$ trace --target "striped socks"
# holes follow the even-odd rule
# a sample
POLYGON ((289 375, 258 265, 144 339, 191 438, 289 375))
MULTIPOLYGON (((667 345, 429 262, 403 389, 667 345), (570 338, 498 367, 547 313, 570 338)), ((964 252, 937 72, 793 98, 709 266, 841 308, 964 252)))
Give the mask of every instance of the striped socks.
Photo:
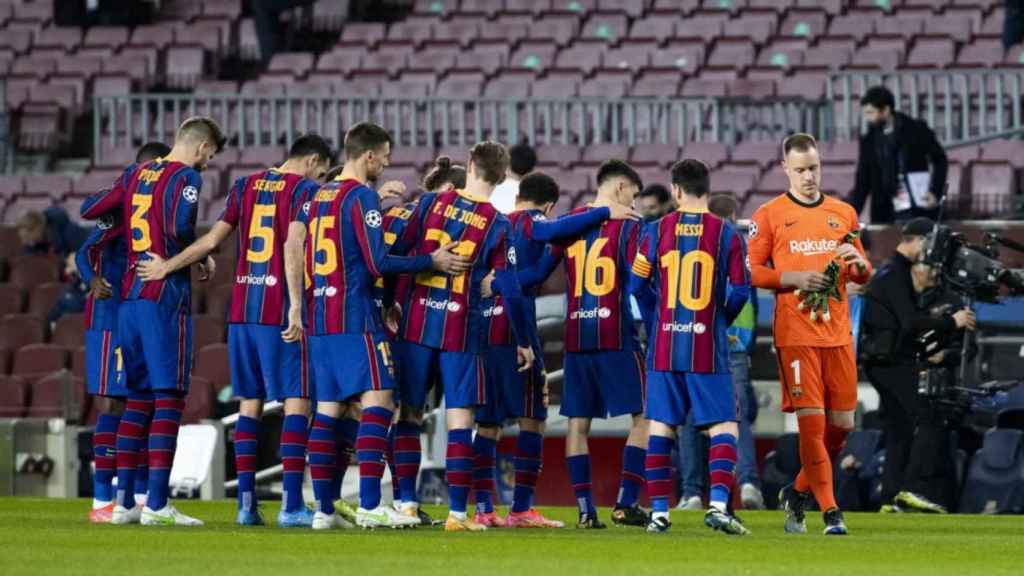
POLYGON ((333 490, 336 479, 336 432, 337 420, 323 414, 317 413, 314 418, 308 441, 308 452, 310 472, 318 511, 328 514, 334 514, 334 495, 333 490))
POLYGON ((117 433, 120 416, 104 413, 98 416, 93 436, 93 448, 95 469, 94 478, 94 500, 100 503, 109 503, 113 501, 112 481, 116 471, 116 447, 117 433))
POLYGON ((154 401, 147 397, 136 397, 127 399, 126 408, 118 424, 116 443, 116 459, 118 487, 116 498, 117 505, 132 509, 135 505, 133 496, 138 452, 145 439, 146 429, 153 412, 154 401))
POLYGON ((635 506, 639 498, 639 492, 644 483, 645 463, 646 450, 627 444, 624 449, 620 488, 617 500, 617 507, 629 508, 635 506))
POLYGON ((495 475, 496 441, 477 433, 473 445, 474 454, 473 471, 473 487, 477 513, 494 513, 493 502, 493 493, 496 488, 495 475))
POLYGON ((418 502, 417 485, 417 480, 420 468, 422 454, 421 447, 421 429, 419 425, 410 422, 400 421, 395 428, 394 457, 401 502, 418 502))
POLYGON ((449 504, 450 512, 461 518, 466 514, 469 491, 472 483, 473 469, 472 428, 448 430, 448 438, 446 468, 446 473, 449 490, 449 504))
POLYGON ((282 506, 285 512, 297 512, 304 508, 302 488, 307 446, 308 426, 308 418, 304 415, 285 415, 280 443, 280 455, 283 467, 283 483, 282 506))
POLYGON ((519 513, 526 512, 532 507, 535 488, 538 479, 541 466, 541 458, 543 443, 543 437, 538 433, 526 431, 520 431, 517 440, 514 463, 515 473, 515 483, 512 512, 519 513))
POLYGON ((400 484, 398 478, 395 457, 395 438, 397 425, 392 425, 388 430, 386 451, 385 455, 391 479, 393 501, 397 503, 401 502, 400 484))
POLYGON ((737 437, 731 434, 718 434, 710 438, 709 449, 710 505, 724 512, 727 511, 729 501, 735 478, 735 470, 737 458, 737 437))
POLYGON ((567 463, 570 477, 580 513, 593 514, 595 510, 593 502, 591 479, 591 462, 589 453, 567 457, 567 463))
POLYGON ((360 475, 360 507, 365 510, 374 510, 380 505, 381 497, 381 480, 384 470, 384 453, 387 447, 387 433, 394 412, 384 407, 374 406, 363 408, 356 444, 360 475))
POLYGON ((355 450, 360 425, 360 421, 352 418, 342 418, 336 420, 335 429, 336 471, 331 488, 334 500, 340 499, 345 475, 350 465, 352 456, 355 450))
POLYGON ((672 438, 654 435, 650 435, 648 449, 646 453, 646 473, 647 489, 652 502, 652 512, 668 514, 671 494, 673 489, 671 453, 674 443, 672 438))
POLYGON ((260 422, 256 419, 240 415, 236 424, 234 440, 235 456, 238 484, 238 507, 240 511, 255 512, 257 507, 255 488, 255 476, 257 460, 257 446, 260 427, 260 422))
POLYGON ((167 504, 169 489, 169 479, 176 449, 178 432, 185 402, 183 396, 176 392, 156 392, 155 408, 149 436, 149 479, 146 506, 151 510, 157 511, 163 509, 167 504))

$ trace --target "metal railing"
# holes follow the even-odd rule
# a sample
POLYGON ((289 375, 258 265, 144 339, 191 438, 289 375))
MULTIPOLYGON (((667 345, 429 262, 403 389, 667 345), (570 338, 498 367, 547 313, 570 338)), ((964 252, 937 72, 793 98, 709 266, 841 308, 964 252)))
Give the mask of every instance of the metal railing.
POLYGON ((1024 69, 976 70, 934 70, 883 72, 845 72, 831 75, 827 84, 827 98, 832 104, 833 125, 828 137, 841 140, 856 140, 864 129, 859 102, 861 96, 872 86, 882 84, 891 89, 896 99, 896 108, 927 122, 944 146, 953 146, 964 141, 979 139, 1009 131, 1022 129, 1022 86, 1024 82, 1024 69))
POLYGON ((573 144, 578 145, 659 143, 680 146, 690 142, 720 142, 731 145, 741 139, 776 139, 798 129, 823 136, 829 119, 826 102, 787 98, 756 99, 702 98, 647 99, 635 98, 608 99, 582 98, 551 100, 445 99, 383 99, 282 96, 163 94, 139 94, 123 96, 98 97, 93 100, 93 145, 98 160, 107 149, 131 148, 152 139, 168 142, 183 118, 200 113, 216 119, 233 138, 235 147, 284 145, 303 132, 314 131, 338 143, 349 125, 369 119, 387 127, 399 146, 468 146, 487 138, 509 143, 526 140, 533 144, 573 144))
POLYGON ((11 140, 13 132, 11 125, 11 115, 6 102, 6 87, 4 78, 0 78, 0 174, 6 174, 11 172, 13 168, 13 156, 14 144, 11 140))

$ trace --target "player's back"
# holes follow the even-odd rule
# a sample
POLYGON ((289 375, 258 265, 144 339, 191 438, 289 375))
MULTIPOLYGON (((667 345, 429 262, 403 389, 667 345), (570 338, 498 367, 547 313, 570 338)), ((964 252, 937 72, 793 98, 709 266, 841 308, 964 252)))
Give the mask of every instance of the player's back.
POLYGON ((290 224, 313 197, 319 187, 318 183, 300 175, 283 173, 274 169, 267 169, 237 180, 232 188, 220 220, 237 227, 237 263, 234 275, 229 322, 284 325, 289 305, 284 270, 284 245, 290 224))
POLYGON ((150 252, 168 260, 194 241, 198 197, 202 184, 201 178, 195 169, 179 162, 159 159, 134 166, 126 183, 122 205, 122 221, 127 223, 124 237, 127 244, 127 268, 122 291, 125 300, 146 299, 180 310, 190 310, 190 269, 185 268, 168 276, 163 280, 144 282, 135 275, 136 264, 141 260, 147 259, 150 252))
MULTIPOLYGON (((638 350, 639 346, 627 287, 629 271, 637 248, 639 225, 631 220, 608 220, 573 239, 560 243, 558 252, 565 256, 567 311, 565 333, 565 345, 568 352, 600 350, 638 350)), ((578 208, 570 213, 575 214, 594 208, 578 208)))
MULTIPOLYGON (((849 232, 858 230, 857 216, 849 204, 822 194, 820 202, 810 205, 800 203, 786 193, 766 203, 757 209, 752 217, 749 248, 752 263, 756 263, 766 256, 772 267, 779 272, 809 271, 822 272, 833 258, 834 252, 849 232)), ((851 327, 848 311, 845 280, 842 276, 839 282, 840 302, 831 302, 831 321, 811 321, 808 313, 799 309, 800 300, 792 289, 776 291, 774 337, 776 346, 809 346, 826 347, 847 345, 852 342, 851 327)))
POLYGON ((372 256, 362 247, 367 245, 367 227, 380 228, 383 219, 376 192, 356 180, 347 179, 328 182, 316 192, 308 210, 301 218, 307 222, 308 235, 305 264, 307 282, 306 299, 307 328, 312 335, 376 333, 382 329, 380 311, 374 303, 373 288, 377 276, 371 268, 372 256))
POLYGON ((457 277, 438 272, 429 271, 416 274, 407 295, 401 331, 404 339, 418 344, 448 351, 477 352, 485 341, 485 324, 480 287, 482 279, 492 270, 505 269, 506 264, 515 265, 515 251, 508 246, 509 222, 485 198, 473 197, 460 190, 435 194, 423 194, 401 244, 414 243, 414 254, 423 255, 454 242, 458 242, 455 252, 474 261, 471 270, 457 277))
MULTIPOLYGON (((534 266, 544 254, 547 244, 532 239, 531 229, 534 222, 546 218, 541 210, 531 209, 514 211, 507 215, 511 229, 510 244, 516 254, 516 267, 521 270, 534 266)), ((515 342, 512 326, 502 297, 499 295, 487 300, 483 305, 483 313, 485 320, 488 346, 509 346, 515 342)), ((536 287, 523 287, 523 302, 529 318, 534 321, 536 314, 536 287)))
POLYGON ((722 374, 730 371, 726 305, 729 283, 748 284, 742 240, 732 225, 711 213, 675 211, 646 227, 640 241, 640 251, 633 265, 638 276, 651 278, 658 297, 657 317, 649 325, 654 329, 649 354, 656 370, 722 374))
POLYGON ((118 309, 121 302, 121 295, 118 288, 123 279, 127 264, 127 255, 123 236, 124 232, 120 222, 120 215, 111 213, 99 219, 94 230, 87 239, 83 247, 85 259, 78 259, 79 266, 86 265, 93 274, 97 274, 114 288, 111 295, 104 299, 96 299, 90 290, 87 296, 84 312, 85 329, 116 330, 118 309))

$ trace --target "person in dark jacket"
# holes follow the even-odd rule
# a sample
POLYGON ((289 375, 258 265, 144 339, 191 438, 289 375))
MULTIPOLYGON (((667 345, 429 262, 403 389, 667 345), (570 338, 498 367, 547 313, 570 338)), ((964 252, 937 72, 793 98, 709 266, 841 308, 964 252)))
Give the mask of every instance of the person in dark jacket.
POLYGON ((935 219, 945 191, 948 165, 947 156, 932 130, 925 122, 895 111, 894 95, 882 85, 869 88, 861 99, 862 113, 869 127, 868 132, 861 137, 854 195, 851 202, 859 214, 870 196, 871 200, 871 222, 876 223, 890 223, 896 221, 905 221, 918 216, 935 219))
POLYGON ((930 333, 940 335, 950 344, 966 330, 975 330, 975 313, 968 308, 957 310, 947 302, 929 301, 924 295, 936 287, 936 271, 920 260, 926 238, 934 224, 926 218, 915 218, 904 226, 897 251, 870 282, 865 298, 859 351, 867 378, 879 393, 882 425, 885 439, 886 461, 882 478, 882 501, 891 512, 912 509, 928 512, 941 512, 951 505, 955 492, 955 476, 949 451, 949 433, 945 421, 918 392, 919 372, 922 360, 934 366, 955 367, 959 362, 959 346, 939 346, 920 361, 918 339, 930 333))
POLYGON ((26 213, 16 222, 16 228, 25 254, 54 254, 62 258, 76 251, 84 242, 90 230, 71 221, 67 213, 61 206, 51 206, 42 212, 32 211, 26 213))

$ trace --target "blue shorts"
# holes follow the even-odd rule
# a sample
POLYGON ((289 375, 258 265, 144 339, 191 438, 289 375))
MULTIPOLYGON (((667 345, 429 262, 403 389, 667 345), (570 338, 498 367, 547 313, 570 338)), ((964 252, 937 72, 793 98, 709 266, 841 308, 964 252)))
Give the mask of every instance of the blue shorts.
POLYGON ((479 407, 475 414, 477 424, 501 424, 507 419, 529 418, 541 421, 547 420, 547 407, 545 401, 545 378, 541 356, 537 355, 534 365, 527 372, 519 372, 516 346, 496 346, 485 350, 483 356, 486 393, 486 402, 479 407))
POLYGON ((281 401, 288 398, 309 398, 309 375, 305 337, 299 343, 289 343, 282 341, 280 326, 253 324, 229 324, 228 332, 229 358, 232 388, 235 395, 247 399, 269 399, 281 401))
POLYGON ((425 406, 427 393, 433 384, 439 379, 443 387, 446 408, 472 408, 487 401, 482 355, 473 353, 444 351, 406 341, 402 345, 398 362, 401 366, 399 382, 400 397, 405 405, 418 410, 425 406))
POLYGON ((308 335, 308 351, 312 366, 316 401, 333 402, 343 402, 353 399, 358 400, 362 393, 369 391, 391 390, 395 388, 394 369, 389 339, 382 333, 346 334, 308 335))
POLYGON ((627 414, 638 414, 643 413, 645 389, 645 373, 641 352, 628 350, 611 350, 607 351, 567 352, 564 361, 564 380, 560 415, 571 418, 602 418, 627 414))
POLYGON ((736 394, 731 374, 719 374, 655 371, 648 372, 646 418, 671 426, 681 425, 686 422, 688 413, 692 413, 692 424, 699 429, 723 422, 738 421, 738 410, 736 394))
POLYGON ((85 332, 85 354, 87 388, 90 395, 110 397, 125 397, 129 394, 125 379, 123 362, 114 331, 106 330, 90 329, 85 332))
POLYGON ((127 388, 134 391, 159 390, 188 392, 192 365, 192 321, 188 307, 181 310, 166 308, 150 300, 139 299, 123 301, 119 309, 118 338, 124 364, 127 388))

